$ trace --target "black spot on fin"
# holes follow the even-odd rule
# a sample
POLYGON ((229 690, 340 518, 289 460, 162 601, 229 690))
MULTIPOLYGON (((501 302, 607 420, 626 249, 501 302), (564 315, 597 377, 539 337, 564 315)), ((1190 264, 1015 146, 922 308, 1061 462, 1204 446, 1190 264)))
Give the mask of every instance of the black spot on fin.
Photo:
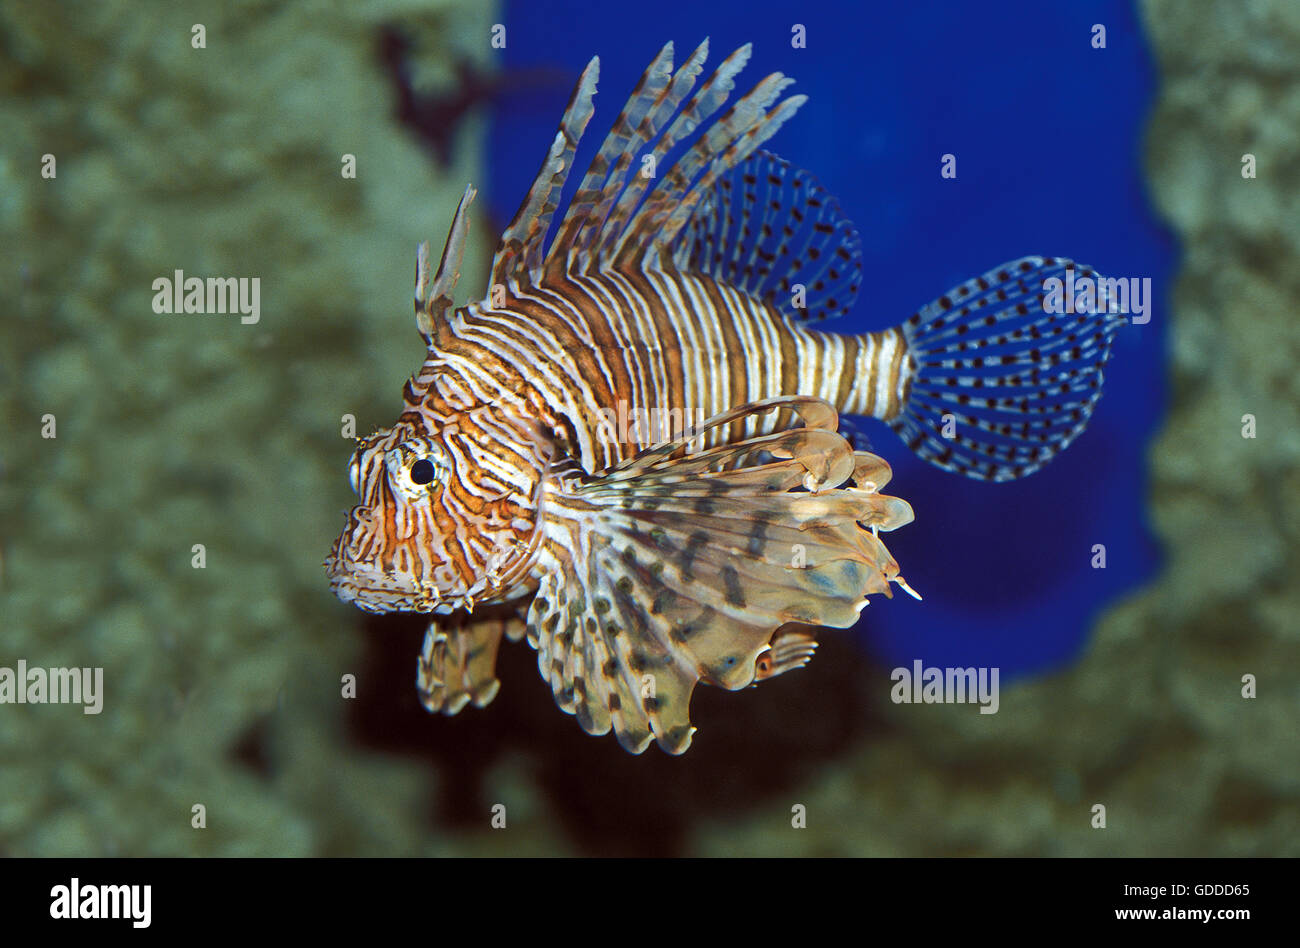
POLYGON ((814 644, 811 637, 773 640, 789 623, 846 628, 854 624, 868 594, 890 594, 890 582, 905 587, 896 564, 877 534, 909 523, 913 512, 903 500, 877 492, 888 480, 888 466, 878 457, 856 453, 836 431, 838 416, 825 401, 788 396, 753 403, 713 416, 699 430, 724 429, 751 416, 790 411, 805 425, 695 451, 689 434, 657 444, 596 475, 563 475, 564 488, 547 499, 547 540, 539 552, 540 584, 528 615, 529 639, 538 650, 538 667, 562 709, 575 715, 588 734, 615 733, 623 748, 638 754, 653 741, 672 755, 684 752, 691 742, 690 698, 699 681, 734 690, 807 662, 814 644), (699 513, 699 501, 710 501, 710 513, 699 513))
POLYGON ((901 326, 908 343, 907 399, 899 415, 889 423, 914 452, 939 467, 981 480, 1005 481, 1025 476, 1041 468, 1083 431, 1102 391, 1103 372, 1116 331, 1128 321, 1111 303, 1109 282, 1090 268, 1063 258, 1034 256, 1010 262, 957 286, 920 310, 901 326), (1080 307, 1062 307, 1048 291, 1057 282, 1097 287, 1097 293, 1080 307))
POLYGON ((699 205, 675 247, 674 260, 679 268, 708 275, 766 301, 791 318, 815 321, 847 314, 854 304, 862 281, 861 239, 851 222, 844 216, 837 201, 808 174, 769 152, 759 150, 718 181, 709 196, 699 205))

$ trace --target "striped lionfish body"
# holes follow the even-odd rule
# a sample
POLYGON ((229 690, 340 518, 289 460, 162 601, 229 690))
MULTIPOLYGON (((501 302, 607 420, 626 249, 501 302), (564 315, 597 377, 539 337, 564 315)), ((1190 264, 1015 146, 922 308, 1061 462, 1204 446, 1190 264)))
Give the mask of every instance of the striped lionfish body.
POLYGON ((811 324, 852 308, 863 273, 859 238, 834 201, 813 179, 760 148, 806 99, 782 96, 791 80, 774 73, 723 112, 750 47, 734 52, 701 84, 707 40, 676 71, 669 43, 650 65, 567 205, 559 204, 579 139, 591 115, 599 60, 585 69, 536 180, 497 247, 487 294, 463 307, 452 304, 475 190, 466 188, 436 273, 424 244, 417 259, 416 317, 429 357, 404 390, 405 409, 395 424, 360 440, 350 468, 359 500, 326 562, 335 594, 367 611, 431 614, 416 681, 426 708, 451 714, 496 695, 495 658, 501 639, 527 636, 558 704, 593 735, 614 731, 623 747, 638 753, 652 741, 677 754, 691 743, 689 698, 699 680, 734 690, 805 665, 816 645, 811 628, 852 626, 869 595, 907 586, 878 534, 911 522, 910 506, 880 492, 891 475, 885 460, 854 448, 838 431, 838 412, 873 416, 889 423, 911 449, 940 467, 980 479, 1009 480, 1035 471, 1081 432, 1100 393, 1101 374, 1118 320, 1104 306, 1055 315, 1044 310, 1043 281, 1075 266, 1065 259, 1034 257, 1008 263, 955 288, 894 328, 858 336, 820 332, 811 324))

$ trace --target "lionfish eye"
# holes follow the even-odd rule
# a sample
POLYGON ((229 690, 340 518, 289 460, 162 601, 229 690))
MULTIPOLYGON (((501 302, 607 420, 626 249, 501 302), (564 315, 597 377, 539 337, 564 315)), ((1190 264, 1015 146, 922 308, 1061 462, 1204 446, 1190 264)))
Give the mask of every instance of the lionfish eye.
POLYGON ((349 480, 354 493, 360 495, 360 460, 359 455, 354 454, 349 465, 349 480))
POLYGON ((435 475, 435 471, 431 462, 427 459, 419 459, 413 463, 410 469, 410 477, 413 483, 420 485, 431 483, 435 475))

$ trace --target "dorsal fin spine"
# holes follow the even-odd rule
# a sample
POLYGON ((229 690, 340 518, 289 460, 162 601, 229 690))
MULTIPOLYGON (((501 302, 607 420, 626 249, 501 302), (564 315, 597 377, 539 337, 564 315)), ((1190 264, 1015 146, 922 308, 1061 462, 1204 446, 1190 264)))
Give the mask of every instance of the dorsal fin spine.
MULTIPOLYGON (((659 264, 657 259, 643 260, 651 245, 666 246, 673 237, 661 230, 667 220, 675 220, 688 200, 692 207, 702 193, 706 193, 719 173, 728 169, 735 163, 726 159, 736 154, 735 143, 775 113, 765 111, 793 81, 777 72, 766 78, 714 123, 658 184, 654 191, 663 190, 664 201, 647 202, 621 234, 611 235, 618 243, 611 242, 609 258, 618 266, 659 264), (702 181, 692 188, 691 183, 706 167, 707 185, 702 181)), ((786 101, 796 103, 783 116, 767 137, 807 99, 797 95, 786 101)), ((680 223, 690 216, 687 212, 680 223)))
POLYGON ((674 78, 672 68, 674 45, 670 40, 662 49, 643 74, 623 110, 615 121, 578 187, 561 224, 555 243, 547 254, 547 274, 552 277, 567 267, 570 248, 593 216, 601 216, 599 208, 612 202, 636 153, 653 134, 653 127, 647 134, 646 126, 671 89, 674 78))
POLYGON ((541 277, 542 252, 546 234, 572 164, 572 158, 582 134, 594 111, 593 100, 599 75, 599 57, 593 57, 582 74, 562 118, 559 129, 538 174, 510 224, 504 231, 492 264, 492 283, 514 285, 523 279, 536 283, 541 277))
MULTIPOLYGON (((691 55, 665 87, 636 130, 636 147, 625 150, 615 161, 616 171, 604 181, 595 206, 586 213, 575 202, 566 218, 566 226, 570 216, 575 218, 571 230, 572 236, 561 237, 553 251, 557 257, 563 256, 566 269, 580 272, 588 268, 590 261, 590 246, 603 230, 611 213, 626 218, 627 209, 643 192, 649 179, 636 172, 627 172, 635 153, 651 141, 690 91, 701 72, 708 52, 709 44, 707 38, 691 55)), ((662 137, 650 153, 657 165, 666 150, 662 137)), ((592 163, 601 160, 608 165, 610 156, 606 146, 592 163)))
POLYGON ((634 267, 672 268, 674 243, 700 202, 710 193, 719 177, 744 159, 773 134, 807 100, 803 95, 780 100, 792 80, 777 72, 768 76, 709 126, 734 87, 735 77, 751 57, 748 43, 731 54, 675 115, 700 76, 709 47, 706 39, 676 72, 672 72, 673 44, 666 44, 652 61, 580 182, 549 247, 546 238, 573 162, 578 141, 591 116, 599 61, 593 58, 577 85, 543 166, 502 239, 493 263, 493 282, 509 286, 534 285, 570 274, 634 267), (669 154, 686 137, 702 127, 704 132, 680 158, 665 168, 669 154), (655 161, 654 175, 641 174, 637 156, 655 161))
MULTIPOLYGON (((744 160, 760 145, 767 141, 808 99, 803 95, 796 95, 784 100, 770 110, 762 113, 719 157, 715 158, 704 175, 673 210, 655 237, 652 246, 642 245, 636 248, 632 259, 639 263, 652 247, 658 254, 671 245, 682 228, 690 218, 700 200, 711 191, 718 177, 744 160)), ((774 99, 792 80, 781 77, 781 81, 772 94, 774 99)), ((657 258, 653 263, 660 264, 657 258)))

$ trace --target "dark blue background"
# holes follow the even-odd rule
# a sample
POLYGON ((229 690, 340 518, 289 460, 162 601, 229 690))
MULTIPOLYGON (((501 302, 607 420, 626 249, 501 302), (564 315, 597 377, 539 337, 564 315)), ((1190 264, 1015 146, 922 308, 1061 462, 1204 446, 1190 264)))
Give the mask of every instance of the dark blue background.
POLYGON ((1155 89, 1152 63, 1131 4, 1125 2, 956 4, 799 4, 729 0, 645 3, 507 2, 503 69, 532 77, 501 100, 489 141, 488 207, 498 220, 508 222, 539 166, 578 74, 593 53, 602 57, 597 109, 577 157, 584 168, 647 64, 666 40, 675 40, 678 65, 705 35, 712 39, 705 76, 735 47, 753 41, 755 54, 737 84, 732 101, 771 71, 784 71, 810 100, 767 146, 817 177, 837 198, 864 238, 864 285, 853 314, 824 327, 847 332, 888 327, 962 280, 1027 253, 1073 257, 1110 276, 1151 277, 1155 296, 1149 325, 1128 327, 1117 339, 1100 404, 1087 432, 1047 468, 1015 484, 983 484, 939 471, 918 460, 879 422, 857 422, 896 472, 890 490, 913 504, 916 521, 886 538, 905 575, 926 601, 874 599, 858 628, 867 646, 887 664, 1000 665, 1005 678, 1060 666, 1076 657, 1098 612, 1151 576, 1159 561, 1146 518, 1144 452, 1164 407, 1163 329, 1174 248, 1146 202, 1140 167, 1142 126, 1155 89), (957 179, 939 177, 942 154, 957 155, 957 179), (1090 44, 1093 23, 1107 26, 1107 47, 1099 51, 1090 44), (792 24, 807 27, 807 49, 791 48, 792 24), (1091 569, 1091 547, 1106 545, 1107 569, 1091 569), (552 83, 541 70, 549 66, 566 78, 552 83))

